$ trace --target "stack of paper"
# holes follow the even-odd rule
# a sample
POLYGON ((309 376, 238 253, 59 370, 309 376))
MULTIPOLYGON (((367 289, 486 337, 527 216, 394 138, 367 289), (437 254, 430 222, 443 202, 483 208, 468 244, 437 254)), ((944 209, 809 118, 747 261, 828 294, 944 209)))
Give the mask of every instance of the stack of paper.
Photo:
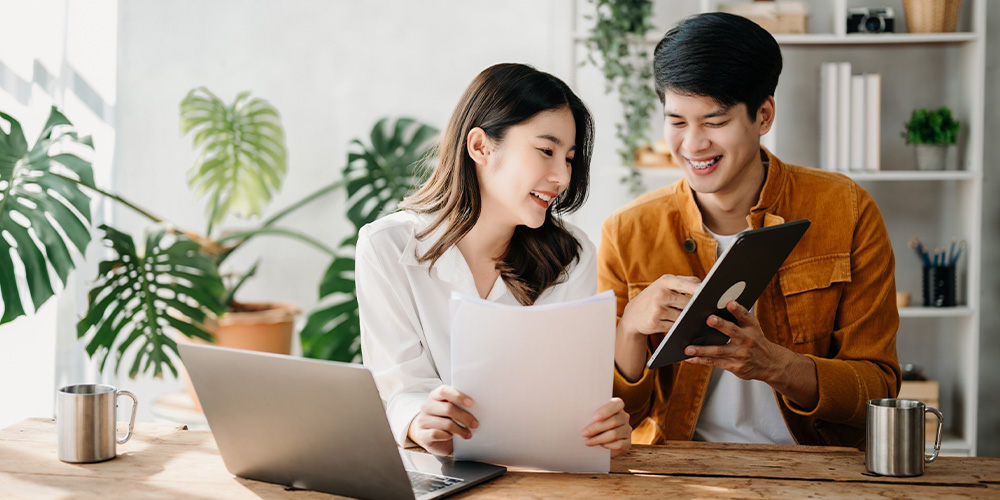
POLYGON ((471 439, 454 438, 454 458, 566 472, 609 472, 611 451, 601 447, 587 447, 580 432, 593 421, 593 414, 611 399, 613 376, 615 324, 615 302, 613 293, 608 291, 583 300, 557 304, 526 306, 502 305, 453 291, 451 303, 451 385, 475 400, 471 412, 480 422, 471 439))
POLYGON ((878 73, 852 75, 850 62, 831 62, 821 65, 820 90, 820 167, 826 170, 841 171, 878 171, 880 167, 881 77, 878 73))

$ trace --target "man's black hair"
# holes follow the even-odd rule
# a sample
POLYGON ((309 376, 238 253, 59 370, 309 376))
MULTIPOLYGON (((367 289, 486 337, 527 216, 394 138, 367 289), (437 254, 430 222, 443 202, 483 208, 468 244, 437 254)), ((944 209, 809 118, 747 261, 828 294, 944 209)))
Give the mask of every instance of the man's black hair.
POLYGON ((780 47, 772 35, 755 23, 746 18, 726 13, 713 12, 688 17, 666 33, 655 49, 653 67, 656 91, 662 103, 666 92, 684 95, 710 97, 726 109, 741 103, 745 104, 751 120, 756 120, 756 112, 769 96, 773 96, 782 67, 780 47))

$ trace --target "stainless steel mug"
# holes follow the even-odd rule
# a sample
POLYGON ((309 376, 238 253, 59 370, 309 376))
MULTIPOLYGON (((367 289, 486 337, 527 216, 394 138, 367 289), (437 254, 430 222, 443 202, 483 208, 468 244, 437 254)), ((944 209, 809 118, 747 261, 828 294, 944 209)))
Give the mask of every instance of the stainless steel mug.
POLYGON ((62 387, 59 391, 57 399, 58 458, 63 461, 73 463, 84 463, 105 461, 116 457, 116 444, 123 444, 131 438, 134 425, 138 399, 131 393, 108 385, 96 384, 79 384, 62 387), (123 438, 118 439, 116 433, 116 416, 117 400, 118 396, 128 396, 133 400, 132 410, 127 432, 123 438))
POLYGON ((923 474, 925 464, 936 460, 940 450, 943 427, 943 415, 936 408, 928 407, 920 401, 900 399, 873 399, 867 403, 867 441, 865 461, 866 469, 872 473, 888 476, 918 476, 923 474), (925 456, 925 412, 931 412, 937 417, 938 422, 933 452, 930 456, 925 456))

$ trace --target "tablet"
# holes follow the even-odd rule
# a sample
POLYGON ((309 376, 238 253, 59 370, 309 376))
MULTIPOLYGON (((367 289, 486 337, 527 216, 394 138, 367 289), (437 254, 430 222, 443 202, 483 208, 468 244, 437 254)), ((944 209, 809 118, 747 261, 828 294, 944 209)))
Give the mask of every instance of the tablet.
POLYGON ((758 298, 811 223, 807 218, 772 226, 740 232, 733 244, 719 257, 706 277, 648 361, 647 368, 659 368, 691 357, 683 352, 688 345, 722 345, 728 343, 730 337, 705 324, 710 315, 716 315, 734 323, 736 318, 724 307, 731 300, 735 300, 749 310, 758 298))

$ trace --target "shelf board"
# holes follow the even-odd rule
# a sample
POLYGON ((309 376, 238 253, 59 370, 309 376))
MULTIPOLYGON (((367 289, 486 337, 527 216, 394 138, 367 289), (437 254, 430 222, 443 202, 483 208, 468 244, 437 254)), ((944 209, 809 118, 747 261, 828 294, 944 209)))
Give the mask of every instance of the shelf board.
POLYGON ((958 317, 971 316, 974 310, 968 306, 942 307, 925 307, 915 306, 913 307, 903 307, 898 309, 900 318, 928 318, 951 317, 958 317))
POLYGON ((875 34, 848 34, 844 35, 826 34, 803 34, 799 35, 785 34, 774 35, 780 45, 875 45, 892 44, 963 43, 976 41, 980 38, 977 34, 969 32, 958 32, 956 33, 897 33, 875 34))
POLYGON ((872 181, 932 181, 955 180, 974 180, 978 178, 978 174, 974 172, 959 170, 923 171, 918 171, 914 170, 908 171, 903 170, 895 171, 888 171, 866 172, 840 172, 855 180, 872 181))
MULTIPOLYGON (((970 32, 953 32, 951 33, 897 33, 875 34, 846 34, 840 35, 829 33, 788 34, 778 34, 774 35, 775 40, 782 46, 815 45, 889 45, 912 44, 957 44, 973 42, 980 40, 980 35, 970 32)), ((655 47, 662 38, 650 35, 641 42, 645 45, 655 47)), ((574 42, 585 44, 589 37, 588 33, 574 35, 574 42)))
MULTIPOLYGON (((848 176, 857 181, 946 181, 950 180, 967 181, 979 179, 979 174, 975 172, 954 170, 930 171, 901 171, 855 172, 838 172, 848 176)), ((636 167, 642 176, 651 180, 673 181, 679 179, 683 176, 683 172, 680 168, 663 167, 636 167)), ((629 167, 622 166, 615 166, 624 175, 629 167)))

